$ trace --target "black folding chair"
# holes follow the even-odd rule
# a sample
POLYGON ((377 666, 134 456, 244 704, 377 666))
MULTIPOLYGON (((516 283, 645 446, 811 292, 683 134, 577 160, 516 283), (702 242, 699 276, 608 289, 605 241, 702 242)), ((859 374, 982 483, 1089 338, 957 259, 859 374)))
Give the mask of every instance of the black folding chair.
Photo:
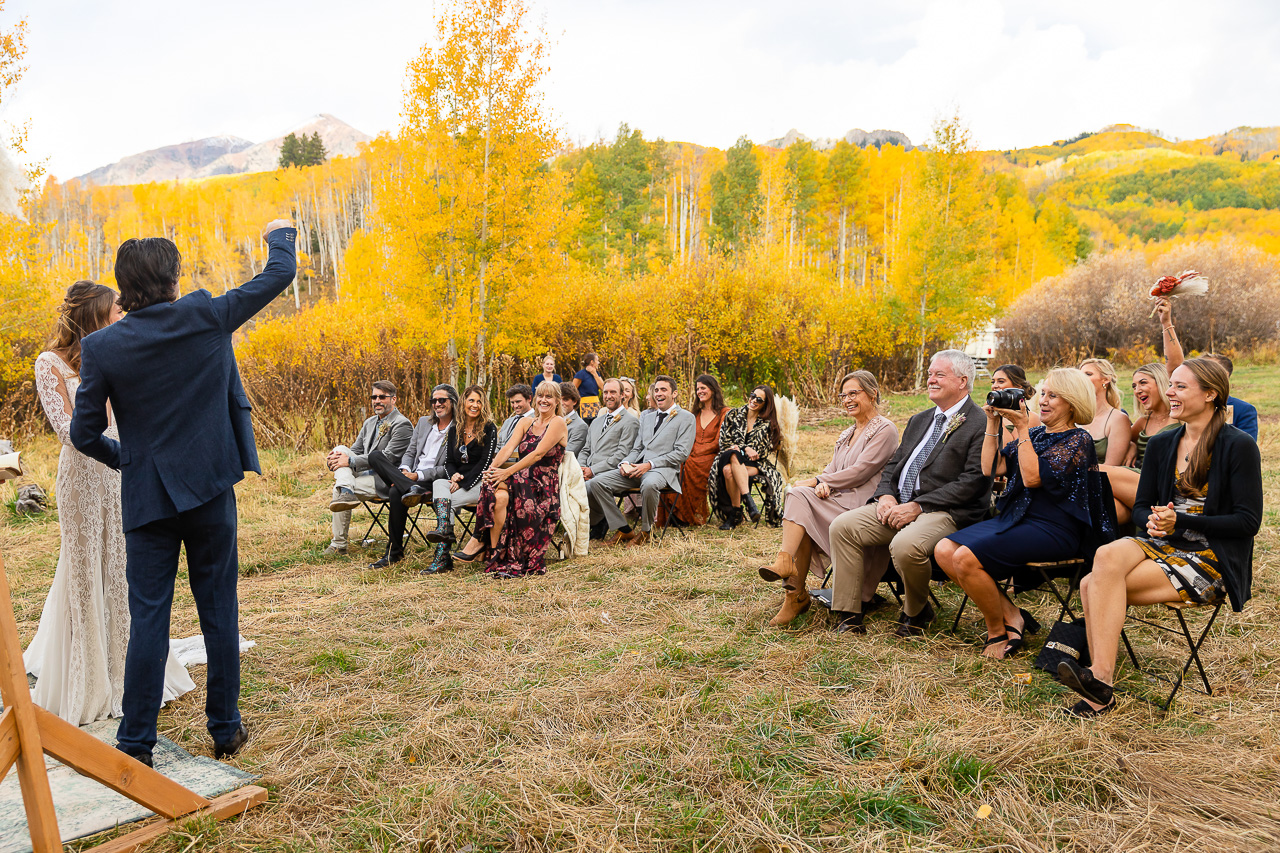
MULTIPOLYGON (((680 494, 668 486, 659 491, 659 510, 665 505, 666 511, 665 515, 655 512, 654 527, 657 531, 656 542, 662 542, 668 528, 675 529, 683 538, 686 534, 684 530, 678 526, 670 526, 670 520, 674 510, 674 505, 680 494), (659 524, 659 517, 663 517, 663 523, 659 524)), ((637 488, 626 490, 615 495, 617 507, 625 513, 623 502, 630 497, 640 499, 641 490, 637 488)))
POLYGON ((389 540, 390 536, 382 521, 382 514, 387 511, 387 499, 377 495, 369 496, 355 495, 370 516, 371 521, 364 535, 357 542, 362 547, 368 547, 376 541, 370 536, 375 526, 381 530, 385 538, 389 540))
POLYGON ((1136 622, 1182 638, 1186 645, 1188 656, 1178 672, 1176 678, 1171 678, 1143 666, 1139 661, 1127 634, 1123 629, 1121 635, 1126 651, 1133 666, 1149 679, 1159 680, 1173 686, 1165 702, 1156 704, 1162 712, 1166 712, 1183 683, 1190 667, 1194 662, 1203 685, 1203 690, 1191 683, 1190 688, 1205 695, 1213 695, 1213 689, 1199 655, 1200 650, 1226 599, 1213 605, 1204 605, 1182 602, 1159 605, 1177 616, 1178 627, 1174 628, 1162 622, 1130 614, 1127 618, 1129 622, 1136 622), (1211 608, 1209 618, 1198 635, 1193 635, 1183 612, 1192 608, 1211 608))
MULTIPOLYGON (((881 579, 881 584, 887 584, 900 608, 903 604, 904 582, 891 560, 884 576, 881 579)), ((832 604, 832 590, 830 586, 830 582, 834 569, 833 565, 829 565, 821 588, 809 590, 810 594, 818 604, 830 609, 832 604)), ((945 576, 934 562, 931 580, 946 580, 945 576)), ((941 605, 931 588, 928 594, 936 610, 940 610, 941 605)))

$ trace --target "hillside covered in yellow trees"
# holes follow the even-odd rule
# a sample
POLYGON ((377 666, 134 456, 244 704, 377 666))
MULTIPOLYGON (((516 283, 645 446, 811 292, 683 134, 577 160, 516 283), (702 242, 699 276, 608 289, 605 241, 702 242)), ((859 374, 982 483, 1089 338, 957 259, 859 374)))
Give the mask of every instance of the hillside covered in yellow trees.
MULTIPOLYGON (((550 350, 565 362, 596 350, 612 374, 717 372, 733 386, 768 380, 804 397, 819 397, 843 370, 865 365, 900 387, 917 381, 924 353, 1005 316, 1023 295, 1113 251, 1142 252, 1155 264, 1164 250, 1225 239, 1268 262, 1280 249, 1280 134, 1272 127, 1180 143, 1125 125, 1032 149, 976 152, 960 116, 940 121, 922 147, 836 145, 821 151, 803 140, 780 150, 741 139, 727 150, 653 138, 624 124, 611 139, 572 149, 550 123, 538 84, 545 73, 544 45, 522 25, 528 10, 517 0, 472 0, 441 19, 440 48, 425 47, 406 75, 403 126, 364 145, 360 154, 307 167, 179 182, 104 187, 50 180, 25 200, 26 219, 5 218, 7 254, 0 263, 0 339, 10 352, 0 372, 0 392, 16 402, 66 285, 83 277, 111 284, 115 247, 131 235, 167 235, 184 253, 182 288, 221 292, 251 277, 265 260, 258 229, 279 214, 301 226, 299 281, 239 344, 250 387, 275 389, 275 428, 290 434, 293 417, 323 421, 332 410, 357 409, 360 390, 376 372, 415 390, 444 379, 500 385, 528 371, 528 362, 550 350), (494 29, 477 26, 469 6, 496 7, 494 29)), ((1142 312, 1145 290, 1129 299, 1142 312)))

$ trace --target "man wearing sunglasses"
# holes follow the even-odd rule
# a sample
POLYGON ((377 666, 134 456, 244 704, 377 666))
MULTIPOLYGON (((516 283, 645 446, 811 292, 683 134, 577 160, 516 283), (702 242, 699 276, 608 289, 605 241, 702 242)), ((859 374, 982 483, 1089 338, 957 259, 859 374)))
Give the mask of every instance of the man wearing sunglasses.
POLYGON ((379 380, 373 383, 370 399, 373 414, 364 421, 356 440, 349 446, 335 446, 326 459, 327 466, 333 472, 335 483, 330 508, 333 514, 331 543, 326 553, 346 554, 348 550, 348 534, 352 510, 360 505, 360 497, 388 496, 388 485, 370 468, 369 455, 375 448, 390 458, 399 458, 409 444, 413 430, 412 424, 396 407, 396 386, 388 380, 379 380))

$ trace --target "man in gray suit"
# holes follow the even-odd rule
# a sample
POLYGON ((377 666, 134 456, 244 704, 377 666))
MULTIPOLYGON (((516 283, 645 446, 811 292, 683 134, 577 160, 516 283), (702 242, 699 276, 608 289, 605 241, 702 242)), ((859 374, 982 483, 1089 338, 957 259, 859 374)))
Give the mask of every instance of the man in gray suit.
POLYGON ((656 407, 641 413, 637 436, 631 450, 615 470, 596 472, 586 484, 592 525, 620 531, 612 544, 642 545, 648 541, 662 489, 669 488, 680 491, 680 471, 693 446, 696 425, 692 414, 675 404, 676 381, 670 376, 658 375, 651 390, 656 407), (615 503, 616 494, 640 488, 642 503, 641 531, 632 531, 625 516, 615 503))
POLYGON ((497 449, 501 449, 512 435, 515 427, 519 420, 524 417, 533 416, 531 407, 533 396, 533 390, 526 384, 516 384, 509 389, 506 394, 512 413, 502 424, 497 441, 497 449))
POLYGON ((566 451, 574 454, 575 458, 579 458, 587 442, 589 429, 587 423, 576 410, 581 398, 577 389, 571 382, 561 382, 561 415, 566 420, 567 434, 566 451))
POLYGON ((621 385, 618 379, 609 379, 604 383, 601 393, 603 409, 591 423, 585 447, 579 461, 583 471, 584 480, 590 481, 597 471, 603 473, 615 470, 632 448, 639 431, 639 418, 627 408, 621 405, 621 385))
POLYGON ((360 505, 359 497, 387 496, 388 487, 369 466, 368 454, 376 448, 390 458, 399 458, 408 446, 414 426, 396 407, 396 386, 388 380, 373 382, 371 401, 374 414, 365 420, 354 443, 349 446, 337 446, 329 454, 326 461, 335 481, 330 508, 333 513, 332 540, 327 552, 347 554, 351 511, 360 505))

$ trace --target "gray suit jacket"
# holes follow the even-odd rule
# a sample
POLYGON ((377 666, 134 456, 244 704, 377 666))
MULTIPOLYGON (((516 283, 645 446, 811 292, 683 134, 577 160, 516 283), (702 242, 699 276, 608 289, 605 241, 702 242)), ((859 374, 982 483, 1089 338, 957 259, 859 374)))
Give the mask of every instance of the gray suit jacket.
POLYGON ((566 451, 574 453, 575 457, 579 457, 588 439, 588 424, 576 411, 572 411, 565 417, 567 428, 567 438, 566 451))
POLYGON ((676 404, 670 410, 661 427, 657 428, 657 409, 648 409, 641 413, 638 432, 631 450, 623 461, 635 464, 650 463, 654 472, 662 474, 669 488, 681 492, 680 475, 681 467, 691 452, 695 437, 696 425, 694 415, 676 404))
POLYGON ((363 424, 354 443, 349 446, 351 451, 349 461, 353 474, 360 475, 369 470, 368 454, 376 448, 380 450, 389 459, 395 459, 401 456, 411 440, 413 429, 412 422, 397 409, 385 419, 388 428, 383 435, 377 436, 378 420, 376 416, 369 417, 363 424))
POLYGON ((609 413, 607 409, 602 408, 590 425, 586 445, 579 460, 582 467, 593 467, 593 473, 616 469, 633 446, 640 427, 640 420, 626 407, 621 406, 613 414, 613 420, 608 429, 605 429, 605 418, 609 413))
MULTIPOLYGON (((430 416, 421 417, 413 429, 411 439, 399 462, 399 468, 412 472, 417 470, 418 460, 430 432, 435 429, 430 416)), ((433 467, 421 472, 424 480, 432 480, 447 476, 446 461, 448 444, 447 440, 442 442, 433 467)))

